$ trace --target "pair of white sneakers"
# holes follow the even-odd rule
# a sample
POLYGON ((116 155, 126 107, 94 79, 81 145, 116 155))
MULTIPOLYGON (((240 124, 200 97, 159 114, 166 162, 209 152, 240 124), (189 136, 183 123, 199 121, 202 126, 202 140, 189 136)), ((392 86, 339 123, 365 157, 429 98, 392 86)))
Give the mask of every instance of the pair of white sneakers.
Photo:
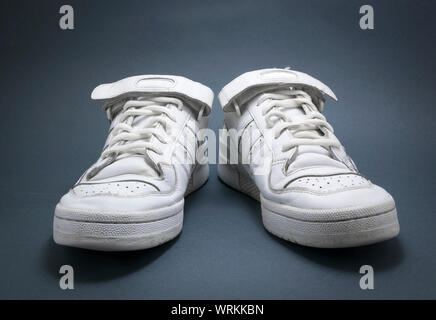
MULTIPOLYGON (((390 194, 361 175, 335 135, 331 126, 321 114, 326 96, 336 100, 334 93, 325 85, 307 74, 287 69, 262 69, 243 74, 225 86, 218 96, 225 114, 224 127, 219 139, 220 143, 218 171, 219 178, 226 184, 260 201, 263 222, 266 229, 281 238, 307 246, 331 248, 359 246, 394 238, 400 232, 394 200, 390 194)), ((92 99, 105 100, 104 109, 111 124, 107 140, 100 158, 82 176, 56 206, 53 225, 54 241, 59 244, 90 249, 112 251, 137 250, 153 247, 175 238, 182 230, 184 197, 206 183, 209 175, 209 165, 204 159, 207 140, 202 141, 213 101, 213 93, 208 87, 183 77, 163 75, 144 75, 127 78, 114 83, 100 85, 92 93, 92 99)))

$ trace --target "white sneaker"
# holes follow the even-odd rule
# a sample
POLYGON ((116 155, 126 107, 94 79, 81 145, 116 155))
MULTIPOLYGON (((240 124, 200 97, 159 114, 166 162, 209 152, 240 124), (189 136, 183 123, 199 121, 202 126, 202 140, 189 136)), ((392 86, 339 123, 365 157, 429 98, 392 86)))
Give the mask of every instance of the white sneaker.
POLYGON ((220 164, 218 168, 219 178, 228 185, 261 201, 263 223, 267 230, 281 238, 307 246, 333 248, 365 245, 393 238, 400 232, 394 200, 384 189, 372 183, 359 173, 353 162, 333 133, 332 128, 321 113, 325 94, 336 100, 335 95, 326 85, 306 74, 286 69, 264 69, 243 74, 224 87, 218 96, 225 114, 224 129, 236 129, 237 134, 220 135, 220 164), (240 155, 237 163, 226 162, 232 152, 232 145, 240 155))
POLYGON ((162 75, 146 75, 127 78, 114 83, 100 85, 92 93, 92 99, 105 100, 104 109, 111 123, 108 137, 101 156, 83 175, 67 194, 62 197, 55 210, 53 227, 54 241, 58 244, 91 249, 108 251, 137 250, 157 246, 177 236, 182 229, 184 196, 200 187, 207 181, 209 173, 208 164, 198 164, 196 153, 204 147, 198 143, 197 134, 200 129, 206 128, 213 98, 213 92, 207 87, 182 77, 162 75))

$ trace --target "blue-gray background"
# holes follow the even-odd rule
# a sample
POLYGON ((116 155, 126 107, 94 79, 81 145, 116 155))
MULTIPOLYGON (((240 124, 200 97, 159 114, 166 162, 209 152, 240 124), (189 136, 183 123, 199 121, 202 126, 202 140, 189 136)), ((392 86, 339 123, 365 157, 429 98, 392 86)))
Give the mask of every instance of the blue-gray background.
MULTIPOLYGON (((0 3, 0 87, 1 207, 0 298, 90 298, 191 299, 226 298, 263 299, 326 298, 331 299, 436 298, 435 127, 435 27, 436 5, 435 1, 182 1, 9 1, 0 3), (259 204, 221 184, 216 177, 216 167, 212 165, 209 183, 186 200, 184 230, 177 239, 157 248, 134 253, 101 253, 56 246, 52 240, 52 214, 57 201, 98 156, 106 136, 108 124, 99 103, 90 101, 90 92, 96 85, 132 75, 154 73, 183 75, 210 86, 216 93, 228 82, 241 73, 258 68, 289 66, 312 75, 329 85, 340 99, 338 103, 327 102, 325 114, 362 172, 392 193, 397 203, 401 227, 400 238, 377 245, 346 250, 325 250, 301 247, 281 240, 267 233, 261 223, 259 204), (358 26, 359 6, 370 3, 375 8, 375 31, 362 31, 358 26), (75 10, 75 31, 61 31, 58 25, 60 5, 72 4, 75 10), (59 266, 70 263, 75 269, 75 290, 63 291, 58 286, 59 266), (365 292, 359 288, 359 266, 369 264, 375 268, 375 290, 365 292)), ((216 99, 209 127, 218 130, 224 117, 216 99)))

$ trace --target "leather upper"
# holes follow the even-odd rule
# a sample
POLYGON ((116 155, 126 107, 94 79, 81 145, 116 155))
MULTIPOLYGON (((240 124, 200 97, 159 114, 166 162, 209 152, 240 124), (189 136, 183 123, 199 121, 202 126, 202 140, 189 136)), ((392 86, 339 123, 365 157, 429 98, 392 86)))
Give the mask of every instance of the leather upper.
MULTIPOLYGON (((317 80, 307 75, 295 71, 282 69, 263 69, 244 74, 231 82, 222 90, 219 96, 225 112, 224 124, 226 129, 236 129, 239 134, 236 139, 231 135, 231 146, 238 148, 241 163, 238 168, 248 174, 258 187, 263 197, 279 203, 285 203, 304 208, 320 208, 374 205, 385 202, 393 201, 391 196, 383 189, 374 185, 359 173, 351 158, 347 155, 342 145, 327 148, 315 145, 302 145, 283 152, 283 145, 293 139, 294 132, 290 130, 278 137, 274 137, 273 128, 269 128, 262 112, 262 106, 259 102, 263 94, 273 92, 279 88, 295 88, 306 91, 311 97, 314 104, 322 111, 323 95, 328 95, 336 99, 332 91, 326 86, 317 80), (264 79, 265 72, 270 78, 264 79)), ((291 120, 297 122, 304 117, 304 110, 291 110, 286 114, 291 120)), ((333 132, 323 129, 326 136, 333 141, 339 141, 333 132)))
MULTIPOLYGON (((112 104, 133 99, 152 97, 169 96, 175 97, 183 102, 182 109, 169 105, 168 108, 175 120, 171 122, 170 138, 172 143, 161 143, 156 137, 151 137, 150 143, 154 144, 162 154, 147 150, 147 156, 140 154, 128 154, 121 156, 108 165, 104 165, 105 160, 100 157, 81 177, 76 184, 60 201, 61 206, 85 210, 142 211, 170 205, 183 199, 191 174, 196 162, 196 153, 198 146, 196 133, 202 128, 206 128, 213 97, 212 91, 206 87, 183 77, 156 75, 147 75, 127 78, 114 83, 99 86, 93 91, 92 98, 97 99, 106 99, 105 109, 110 108, 112 104), (162 174, 156 174, 156 165, 162 170, 162 174), (203 106, 206 110, 199 117, 199 113, 203 106)), ((119 122, 117 113, 112 120, 104 151, 113 137, 113 129, 119 122)), ((140 128, 147 125, 147 117, 136 117, 130 125, 140 128)), ((156 130, 164 130, 158 126, 156 130)))

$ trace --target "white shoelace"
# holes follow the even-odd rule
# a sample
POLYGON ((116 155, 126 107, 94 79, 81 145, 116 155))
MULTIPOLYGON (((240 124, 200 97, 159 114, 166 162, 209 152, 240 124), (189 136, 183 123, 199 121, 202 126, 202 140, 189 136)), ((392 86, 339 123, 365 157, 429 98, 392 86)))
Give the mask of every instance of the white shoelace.
POLYGON ((326 130, 334 132, 332 127, 314 104, 309 94, 302 90, 290 89, 276 91, 272 93, 267 93, 262 95, 257 104, 263 106, 262 113, 265 117, 268 128, 274 128, 274 137, 277 138, 284 132, 288 130, 292 131, 293 138, 281 147, 283 153, 295 147, 306 145, 312 145, 321 146, 326 148, 333 147, 339 147, 340 143, 337 140, 326 137, 327 133, 326 130), (285 114, 286 109, 295 109, 302 108, 306 113, 300 116, 295 122, 285 114))
MULTIPOLYGON (((150 97, 139 100, 130 100, 106 107, 106 111, 109 119, 112 119, 112 114, 121 107, 121 109, 118 114, 118 122, 111 130, 112 137, 102 153, 101 158, 103 161, 88 174, 88 178, 92 178, 101 170, 115 161, 121 156, 128 155, 142 155, 146 157, 149 150, 161 155, 162 152, 155 143, 149 141, 154 137, 161 143, 166 144, 170 142, 169 139, 171 127, 170 121, 176 122, 176 119, 170 111, 169 105, 176 106, 180 111, 183 106, 183 102, 179 99, 170 97, 150 97), (134 126, 133 123, 136 117, 145 117, 143 126, 139 127, 134 126)), ((159 174, 161 173, 161 168, 150 159, 148 161, 159 174)))

